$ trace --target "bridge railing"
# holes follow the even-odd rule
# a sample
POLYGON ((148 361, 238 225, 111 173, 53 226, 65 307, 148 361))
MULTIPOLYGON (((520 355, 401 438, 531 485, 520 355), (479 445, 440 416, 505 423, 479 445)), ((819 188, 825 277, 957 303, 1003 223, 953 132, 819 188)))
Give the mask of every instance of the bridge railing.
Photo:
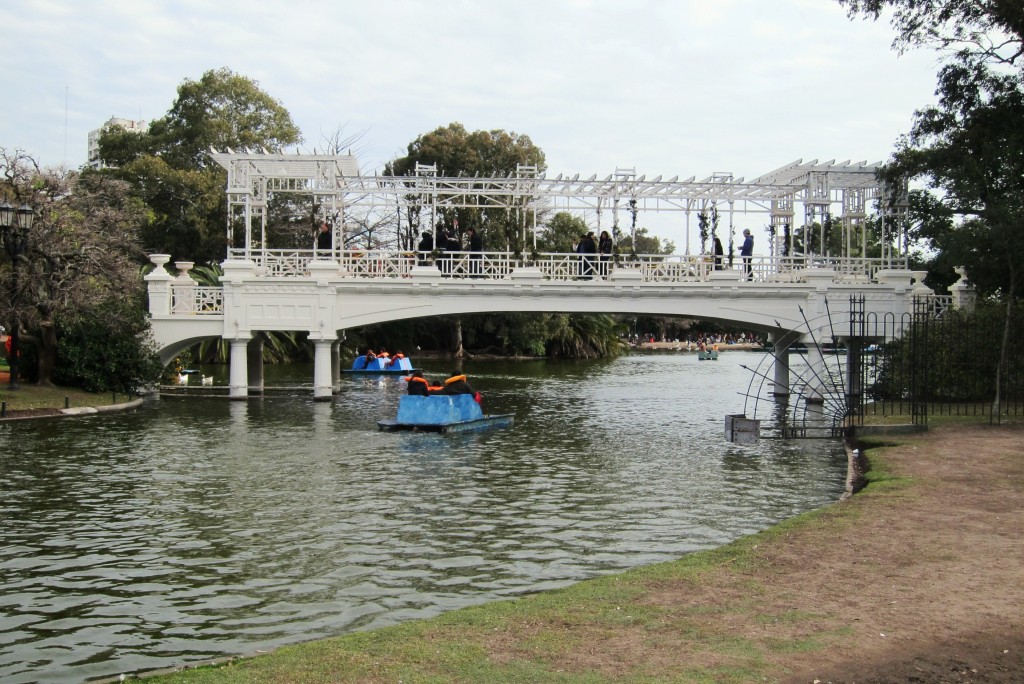
MULTIPOLYGON (((327 255, 312 249, 258 250, 246 255, 243 250, 230 250, 228 259, 242 259, 255 262, 257 276, 283 278, 308 276, 310 262, 332 258, 339 264, 339 278, 396 279, 413 277, 413 268, 437 269, 443 278, 466 279, 508 280, 516 269, 532 267, 546 280, 554 282, 614 280, 618 271, 626 271, 635 274, 630 282, 655 283, 698 283, 717 280, 747 280, 767 283, 804 282, 809 269, 829 269, 837 282, 870 282, 884 268, 906 268, 905 264, 886 260, 805 256, 788 257, 754 256, 748 262, 734 255, 731 265, 725 256, 717 262, 711 255, 620 255, 613 257, 594 254, 560 253, 533 254, 528 257, 508 252, 398 252, 386 250, 351 250, 327 255)), ((168 290, 170 314, 191 316, 209 316, 223 314, 223 288, 201 286, 187 279, 170 279, 168 290)), ((933 313, 937 315, 950 306, 949 297, 935 296, 933 313)))
MULTIPOLYGON (((739 280, 744 278, 748 266, 742 257, 734 256, 730 264, 727 256, 716 261, 712 255, 665 255, 651 254, 604 256, 595 254, 559 253, 544 253, 527 256, 506 252, 473 252, 459 251, 427 252, 380 250, 317 251, 313 249, 255 250, 230 249, 228 258, 254 260, 259 275, 270 277, 308 277, 308 264, 315 259, 335 260, 344 272, 344 277, 367 278, 408 278, 416 266, 430 266, 438 269, 444 276, 498 280, 507 279, 514 269, 529 266, 538 268, 545 279, 556 281, 606 278, 619 269, 639 271, 643 282, 673 283, 707 281, 717 272, 734 273, 739 280)), ((871 282, 879 270, 889 268, 907 268, 905 263, 879 258, 858 258, 799 255, 795 256, 755 256, 750 258, 748 279, 765 282, 801 282, 807 269, 813 268, 834 270, 839 282, 871 282)))
POLYGON ((199 316, 206 315, 219 315, 223 313, 223 288, 219 287, 187 285, 174 283, 170 289, 171 299, 171 310, 173 314, 195 315, 199 316))

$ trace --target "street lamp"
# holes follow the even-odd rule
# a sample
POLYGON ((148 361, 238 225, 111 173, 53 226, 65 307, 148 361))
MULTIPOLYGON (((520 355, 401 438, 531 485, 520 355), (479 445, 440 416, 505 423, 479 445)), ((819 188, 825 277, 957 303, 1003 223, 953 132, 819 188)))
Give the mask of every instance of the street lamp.
POLYGON ((18 277, 19 273, 20 260, 27 247, 29 232, 34 222, 35 212, 27 203, 17 208, 4 201, 0 206, 0 229, 5 250, 10 258, 12 266, 11 281, 11 301, 14 314, 9 338, 10 344, 9 360, 10 374, 8 390, 18 390, 19 356, 19 335, 20 327, 18 317, 19 281, 18 277))

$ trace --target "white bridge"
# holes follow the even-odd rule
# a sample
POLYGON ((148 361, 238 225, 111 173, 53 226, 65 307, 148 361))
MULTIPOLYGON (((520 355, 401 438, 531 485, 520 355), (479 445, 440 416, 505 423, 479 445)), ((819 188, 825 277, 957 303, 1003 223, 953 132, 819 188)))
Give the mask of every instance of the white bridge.
POLYGON ((966 283, 954 286, 956 297, 935 295, 921 281, 923 273, 906 270, 905 234, 885 229, 900 217, 883 210, 881 244, 869 245, 866 202, 884 199, 871 166, 795 164, 748 183, 725 176, 699 181, 649 181, 619 173, 602 181, 516 175, 505 178, 361 177, 348 156, 233 154, 214 155, 228 170, 228 243, 246 245, 228 250, 219 287, 200 286, 189 274, 191 262, 176 262, 177 274, 166 271, 169 255, 151 255, 156 270, 146 276, 153 333, 164 363, 203 339, 220 338, 230 342, 229 395, 240 400, 263 385, 259 331, 305 331, 314 347, 314 398, 329 399, 340 383, 339 345, 345 329, 409 318, 485 312, 530 312, 677 315, 736 325, 767 334, 776 342, 775 391, 788 392, 787 346, 799 340, 830 340, 850 337, 850 301, 863 298, 865 315, 878 320, 898 320, 912 312, 914 296, 926 296, 940 309, 966 293, 966 283), (553 207, 559 197, 593 207, 600 227, 602 206, 678 211, 706 214, 721 204, 731 215, 739 202, 744 212, 764 211, 773 227, 768 254, 716 264, 710 255, 617 255, 604 261, 597 255, 511 251, 419 253, 397 226, 392 244, 370 249, 346 240, 344 215, 396 202, 430 211, 427 229, 436 235, 439 207, 478 207, 504 201, 523 217, 524 245, 530 245, 526 218, 553 207), (276 192, 312 195, 332 222, 335 249, 270 249, 266 245, 267 198, 276 192), (844 208, 834 224, 843 231, 843 255, 795 253, 819 218, 829 221, 833 202, 844 208), (796 201, 804 204, 805 225, 789 231, 796 201))

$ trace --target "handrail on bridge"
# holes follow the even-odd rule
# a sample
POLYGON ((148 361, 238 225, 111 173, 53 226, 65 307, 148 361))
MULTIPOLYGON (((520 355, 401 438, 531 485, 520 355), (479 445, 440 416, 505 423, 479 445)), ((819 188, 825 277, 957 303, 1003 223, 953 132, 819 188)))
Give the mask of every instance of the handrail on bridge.
MULTIPOLYGON (((349 250, 328 254, 311 249, 245 251, 232 249, 228 259, 254 263, 257 277, 282 279, 310 277, 310 264, 337 264, 337 279, 343 281, 392 281, 424 275, 456 282, 512 280, 516 271, 553 283, 571 283, 584 287, 602 287, 615 281, 628 280, 630 284, 697 284, 715 281, 747 282, 751 285, 763 284, 806 283, 813 273, 830 274, 834 283, 871 283, 882 269, 906 269, 906 262, 877 258, 844 258, 806 255, 794 257, 755 256, 747 263, 741 258, 715 260, 711 255, 583 255, 575 253, 543 253, 526 256, 509 252, 429 252, 374 250, 349 250)), ((187 277, 167 277, 167 312, 174 316, 220 316, 224 310, 224 290, 218 286, 201 286, 187 277)))
MULTIPOLYGON (((312 249, 274 249, 258 250, 230 249, 228 258, 255 262, 259 275, 269 277, 308 277, 310 262, 317 260, 339 263, 339 278, 395 278, 410 277, 414 268, 426 266, 437 268, 443 276, 497 280, 509 279, 515 269, 532 267, 538 269, 546 280, 559 281, 602 280, 618 269, 629 269, 640 274, 642 282, 656 283, 701 282, 708 280, 715 271, 735 272, 740 279, 746 266, 741 257, 734 257, 731 264, 725 256, 717 261, 710 255, 670 255, 652 254, 607 256, 572 253, 544 253, 526 255, 510 252, 351 250, 325 252, 312 249)), ((801 282, 807 268, 834 270, 839 282, 872 282, 880 269, 907 269, 906 259, 861 258, 801 255, 792 257, 756 256, 750 258, 749 280, 767 282, 801 282)))

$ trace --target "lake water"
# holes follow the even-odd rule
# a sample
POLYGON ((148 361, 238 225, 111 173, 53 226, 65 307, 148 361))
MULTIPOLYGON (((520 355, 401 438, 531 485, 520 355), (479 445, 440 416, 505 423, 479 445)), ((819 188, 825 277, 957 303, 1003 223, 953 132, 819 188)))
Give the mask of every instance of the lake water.
MULTIPOLYGON (((74 682, 258 650, 437 614, 458 607, 561 586, 589 577, 712 548, 838 498, 843 490, 846 460, 839 443, 767 440, 749 448, 728 444, 723 437, 724 415, 743 412, 750 371, 763 355, 729 351, 716 362, 698 362, 695 354, 633 355, 603 362, 468 361, 463 368, 484 396, 485 412, 516 414, 514 428, 466 435, 377 432, 376 419, 393 416, 404 385, 396 378, 343 377, 342 392, 330 402, 313 402, 310 367, 267 367, 267 385, 305 386, 242 402, 196 397, 149 400, 138 410, 92 417, 0 423, 0 680, 7 682, 74 682)), ((450 362, 422 359, 428 378, 443 378, 450 362)), ((227 369, 207 368, 222 385, 227 369)))

